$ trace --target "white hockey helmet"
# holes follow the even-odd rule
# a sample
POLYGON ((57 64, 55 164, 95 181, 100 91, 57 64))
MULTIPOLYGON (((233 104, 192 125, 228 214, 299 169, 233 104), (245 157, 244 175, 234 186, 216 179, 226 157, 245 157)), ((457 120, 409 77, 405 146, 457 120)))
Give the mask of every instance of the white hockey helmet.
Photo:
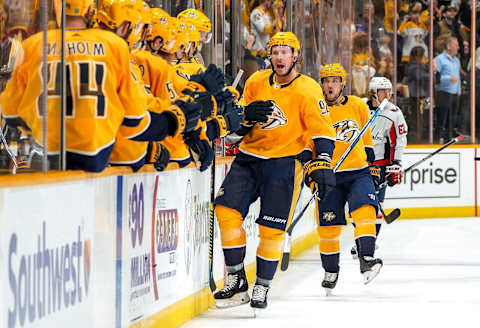
POLYGON ((392 91, 392 84, 389 79, 388 79, 384 77, 372 77, 370 81, 368 86, 368 90, 372 93, 376 95, 378 90, 381 89, 386 89, 390 90, 391 93, 392 91))

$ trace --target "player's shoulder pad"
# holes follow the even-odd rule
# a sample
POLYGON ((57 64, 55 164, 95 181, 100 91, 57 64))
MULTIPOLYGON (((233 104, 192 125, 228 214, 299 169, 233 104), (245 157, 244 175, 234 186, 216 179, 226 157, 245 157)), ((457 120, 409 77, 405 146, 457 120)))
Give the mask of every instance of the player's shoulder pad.
POLYGON ((366 102, 361 98, 357 96, 353 95, 349 95, 348 97, 347 95, 348 101, 348 103, 351 105, 359 106, 363 107, 368 108, 368 106, 366 102))
POLYGON ((323 95, 323 92, 321 87, 319 83, 314 79, 306 75, 302 74, 296 79, 297 88, 307 95, 310 95, 315 97, 315 99, 319 95, 323 95))
POLYGON ((255 72, 247 79, 246 84, 257 83, 266 79, 268 80, 270 75, 272 72, 272 70, 270 69, 265 69, 267 70, 257 71, 255 72))
POLYGON ((117 47, 122 50, 126 48, 128 52, 130 52, 127 44, 125 40, 119 36, 114 33, 110 31, 99 29, 88 29, 83 32, 92 36, 92 39, 96 39, 103 42, 114 45, 116 47, 117 47))
POLYGON ((399 111, 401 112, 400 108, 393 104, 394 103, 389 102, 385 105, 384 110, 386 111, 388 110, 395 113, 395 112, 399 112, 399 111))

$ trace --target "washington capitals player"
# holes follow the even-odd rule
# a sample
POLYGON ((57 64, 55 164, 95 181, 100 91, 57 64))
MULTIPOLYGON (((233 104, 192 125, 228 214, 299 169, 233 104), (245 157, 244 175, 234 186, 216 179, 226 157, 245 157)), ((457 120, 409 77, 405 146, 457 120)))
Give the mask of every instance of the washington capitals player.
MULTIPOLYGON (((375 158, 374 164, 380 166, 381 170, 381 178, 379 182, 381 185, 386 179, 389 187, 402 182, 402 166, 401 162, 404 151, 407 144, 407 136, 408 128, 402 112, 399 108, 389 101, 388 103, 373 123, 371 128, 374 146, 375 158)), ((392 93, 392 84, 386 77, 373 77, 369 83, 369 97, 367 103, 371 113, 375 112, 380 103, 385 99, 390 100, 392 93)), ((387 186, 386 185, 378 191, 378 201, 383 205, 387 186)), ((382 214, 378 213, 376 224, 376 230, 377 238, 381 227, 382 221, 382 214)), ((357 249, 354 245, 351 251, 353 257, 357 258, 357 249)))

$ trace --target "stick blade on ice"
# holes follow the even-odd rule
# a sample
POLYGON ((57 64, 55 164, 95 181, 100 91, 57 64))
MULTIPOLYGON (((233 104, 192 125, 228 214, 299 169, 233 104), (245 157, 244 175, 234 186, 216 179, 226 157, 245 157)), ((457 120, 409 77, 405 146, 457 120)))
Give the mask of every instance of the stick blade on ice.
POLYGON ((401 212, 399 208, 396 208, 389 214, 384 217, 385 222, 388 224, 392 223, 393 222, 400 217, 401 213, 401 212))

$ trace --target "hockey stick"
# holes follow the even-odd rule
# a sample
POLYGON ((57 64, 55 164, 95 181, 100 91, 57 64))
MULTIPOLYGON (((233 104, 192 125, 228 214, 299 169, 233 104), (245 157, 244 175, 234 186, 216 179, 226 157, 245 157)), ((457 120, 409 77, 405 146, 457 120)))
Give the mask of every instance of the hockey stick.
POLYGON ((212 150, 214 151, 214 155, 212 163, 210 187, 210 194, 209 229, 209 286, 212 293, 216 290, 216 284, 213 275, 213 262, 214 240, 214 230, 215 222, 214 205, 213 205, 215 197, 215 176, 216 162, 215 157, 216 159, 215 148, 215 143, 213 140, 212 145, 212 150))
POLYGON ((401 213, 400 209, 399 208, 395 208, 393 211, 388 214, 386 214, 380 202, 378 202, 378 205, 379 209, 383 216, 386 223, 389 224, 391 223, 400 217, 401 213))
MULTIPOLYGON (((312 196, 309 200, 307 204, 292 222, 286 232, 284 240, 284 248, 282 257, 281 270, 285 272, 288 268, 290 257, 291 241, 291 237, 293 229, 300 220, 314 199, 317 197, 318 193, 319 192, 315 191, 312 196)), ((335 173, 352 150, 358 142, 363 136, 367 130, 373 122, 378 116, 388 102, 387 99, 384 99, 375 112, 369 120, 362 129, 359 134, 349 146, 342 155, 334 167, 333 172, 335 173)))
MULTIPOLYGON (((464 138, 464 135, 459 135, 448 142, 438 149, 411 165, 403 171, 403 175, 404 174, 423 163, 443 150, 451 145, 456 143, 464 138)), ((386 215, 379 202, 379 207, 384 217, 386 224, 390 224, 394 221, 400 216, 401 212, 399 208, 395 208, 390 214, 386 215)), ((377 187, 379 190, 383 188, 388 184, 387 179, 392 173, 388 173, 385 177, 385 181, 377 187)))
MULTIPOLYGON (((214 243, 215 221, 214 205, 215 195, 215 178, 216 162, 216 158, 215 139, 212 142, 212 149, 214 153, 212 164, 211 175, 210 192, 209 227, 209 286, 212 293, 216 291, 216 285, 215 280, 213 276, 213 261, 214 243)), ((232 85, 235 89, 238 84, 242 75, 243 75, 244 71, 240 69, 232 85)))

